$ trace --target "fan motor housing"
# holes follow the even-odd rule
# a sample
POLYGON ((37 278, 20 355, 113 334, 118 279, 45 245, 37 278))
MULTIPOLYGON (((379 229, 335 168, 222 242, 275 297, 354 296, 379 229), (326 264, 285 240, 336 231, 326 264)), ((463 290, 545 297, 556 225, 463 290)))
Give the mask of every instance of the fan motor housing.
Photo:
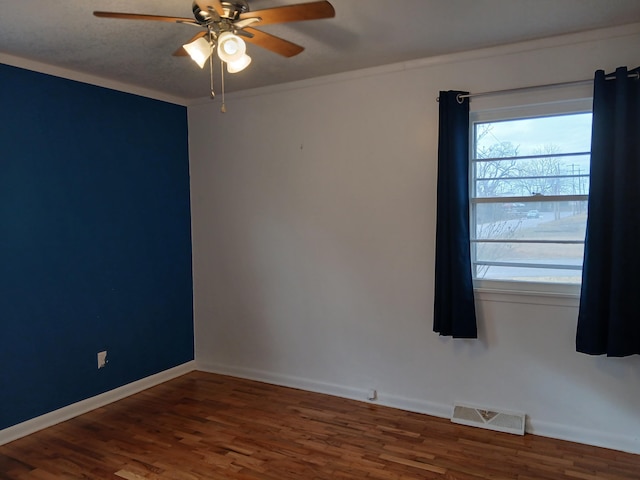
POLYGON ((235 0, 231 2, 221 1, 222 5, 225 12, 229 11, 228 17, 233 19, 237 19, 240 14, 244 13, 249 11, 249 6, 247 0, 235 0))
MULTIPOLYGON (((249 11, 249 6, 246 0, 233 0, 233 2, 225 1, 220 2, 225 13, 222 18, 232 20, 236 20, 239 16, 241 14, 249 11)), ((192 8, 193 13, 197 22, 203 25, 208 25, 213 22, 215 22, 215 17, 210 11, 202 10, 198 4, 194 1, 192 8)))

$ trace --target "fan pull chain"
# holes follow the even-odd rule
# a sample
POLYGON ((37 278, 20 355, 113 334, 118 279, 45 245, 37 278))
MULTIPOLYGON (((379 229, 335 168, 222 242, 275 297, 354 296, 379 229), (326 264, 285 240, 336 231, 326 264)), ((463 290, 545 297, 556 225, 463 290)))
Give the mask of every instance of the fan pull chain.
POLYGON ((210 79, 210 95, 211 99, 215 98, 214 86, 213 71, 213 59, 211 58, 209 59, 210 79))
POLYGON ((221 59, 220 63, 221 65, 221 74, 222 98, 221 113, 226 113, 225 96, 225 92, 224 71, 224 63, 221 59))

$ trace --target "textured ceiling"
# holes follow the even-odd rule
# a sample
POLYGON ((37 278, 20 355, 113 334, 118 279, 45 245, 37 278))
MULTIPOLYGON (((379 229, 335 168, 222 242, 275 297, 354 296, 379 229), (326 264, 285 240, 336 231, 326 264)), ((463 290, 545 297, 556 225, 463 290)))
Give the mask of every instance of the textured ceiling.
MULTIPOLYGON (((246 71, 226 77, 226 91, 236 91, 392 63, 609 26, 640 22, 640 0, 330 0, 336 11, 336 18, 267 26, 263 30, 304 46, 306 50, 293 58, 285 58, 250 44, 247 49, 254 61, 246 71)), ((159 22, 105 19, 93 17, 92 12, 96 10, 192 17, 190 0, 72 0, 61 2, 38 0, 2 1, 0 7, 0 53, 6 54, 133 85, 188 100, 207 96, 209 89, 209 72, 200 70, 190 59, 174 57, 171 53, 197 32, 193 26, 159 22)), ((307 0, 248 0, 252 10, 303 2, 307 0)))

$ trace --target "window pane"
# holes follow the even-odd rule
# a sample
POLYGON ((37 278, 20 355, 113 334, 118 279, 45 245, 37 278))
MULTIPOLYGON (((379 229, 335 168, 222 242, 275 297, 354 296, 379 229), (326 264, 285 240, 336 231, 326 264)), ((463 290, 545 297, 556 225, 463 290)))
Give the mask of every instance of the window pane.
POLYGON ((475 239, 536 240, 573 240, 584 241, 586 228, 587 212, 587 201, 547 202, 538 202, 514 203, 484 203, 475 205, 474 209, 475 227, 471 229, 475 239))
POLYGON ((581 270, 564 270, 560 268, 532 268, 531 265, 559 265, 581 267, 583 259, 587 212, 587 202, 547 202, 484 204, 476 205, 476 219, 488 221, 475 223, 475 240, 472 244, 473 257, 476 263, 475 270, 475 278, 547 282, 580 283, 581 270), (536 241, 553 242, 571 241, 580 243, 532 243, 536 241), (528 266, 514 265, 509 267, 509 263, 527 264, 528 266), (495 240, 492 242, 482 242, 482 240, 495 240), (493 263, 500 263, 500 265, 489 265, 493 263))
POLYGON ((581 270, 575 270, 547 269, 538 268, 516 267, 494 266, 478 266, 478 273, 475 278, 482 279, 509 281, 540 282, 553 283, 581 284, 581 270))
MULTIPOLYGON (((514 281, 580 283, 587 216, 587 202, 573 199, 564 201, 552 200, 548 197, 582 197, 589 195, 591 113, 575 113, 543 117, 509 118, 474 123, 471 168, 471 207, 472 259, 475 278, 514 281)), ((495 113, 487 117, 496 118, 495 113)))
POLYGON ((551 151, 555 153, 584 152, 590 151, 590 138, 592 113, 585 113, 518 119, 476 124, 475 132, 476 158, 534 155, 551 151))
POLYGON ((590 159, 588 155, 572 155, 559 157, 546 157, 531 159, 517 159, 485 161, 477 161, 473 163, 474 183, 474 197, 481 198, 511 196, 552 195, 579 195, 588 194, 589 184, 589 165, 590 159))
POLYGON ((501 242, 499 243, 477 243, 477 263, 518 263, 535 265, 548 265, 581 266, 584 249, 584 244, 546 244, 501 242))

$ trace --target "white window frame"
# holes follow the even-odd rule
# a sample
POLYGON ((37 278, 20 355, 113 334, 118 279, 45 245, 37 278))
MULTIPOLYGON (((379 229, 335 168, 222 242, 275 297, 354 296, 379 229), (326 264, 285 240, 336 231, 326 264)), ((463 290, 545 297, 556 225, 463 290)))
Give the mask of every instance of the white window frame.
MULTIPOLYGON (((469 176, 470 200, 469 204, 471 233, 475 232, 474 203, 479 203, 473 197, 474 173, 473 165, 475 124, 535 117, 543 117, 556 115, 592 112, 592 98, 580 98, 567 100, 480 110, 470 112, 470 127, 469 176)), ((580 285, 572 284, 499 280, 473 278, 474 290, 480 294, 481 299, 494 300, 500 300, 504 294, 519 296, 518 303, 575 305, 580 293, 580 285), (568 298, 570 303, 565 303, 568 298)), ((561 200, 578 200, 583 201, 588 199, 588 195, 562 195, 561 200)), ((520 202, 531 201, 530 197, 507 197, 506 202, 520 202)), ((474 250, 472 244, 472 263, 474 259, 474 250)), ((547 196, 544 200, 554 200, 547 196)))

